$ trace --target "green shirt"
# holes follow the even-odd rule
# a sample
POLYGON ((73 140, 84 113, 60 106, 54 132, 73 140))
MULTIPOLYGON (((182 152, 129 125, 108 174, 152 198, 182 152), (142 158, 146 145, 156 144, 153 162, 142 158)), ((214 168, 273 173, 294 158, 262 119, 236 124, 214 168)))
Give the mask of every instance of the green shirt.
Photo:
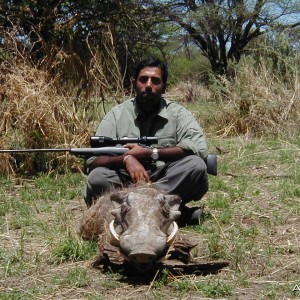
POLYGON ((134 98, 125 101, 111 109, 105 116, 101 122, 96 132, 96 136, 107 136, 112 138, 137 137, 147 136, 148 137, 158 137, 158 142, 157 147, 169 147, 178 146, 185 150, 188 150, 204 159, 206 158, 208 153, 206 140, 202 129, 192 114, 182 106, 174 102, 162 98, 159 112, 149 117, 144 116, 139 109, 134 98))

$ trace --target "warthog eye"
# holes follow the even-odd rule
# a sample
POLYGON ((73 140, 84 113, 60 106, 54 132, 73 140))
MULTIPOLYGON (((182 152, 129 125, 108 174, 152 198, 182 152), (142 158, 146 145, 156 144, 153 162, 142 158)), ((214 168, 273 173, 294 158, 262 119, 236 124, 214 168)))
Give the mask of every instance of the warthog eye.
POLYGON ((123 203, 121 207, 121 214, 122 216, 126 215, 126 213, 130 210, 130 206, 126 203, 123 203))
POLYGON ((170 214, 170 207, 166 200, 166 199, 165 195, 161 194, 160 193, 157 198, 160 204, 162 209, 162 213, 165 218, 169 218, 170 214))
POLYGON ((170 209, 169 204, 168 206, 167 204, 163 206, 162 212, 164 217, 168 219, 169 219, 170 215, 170 209))

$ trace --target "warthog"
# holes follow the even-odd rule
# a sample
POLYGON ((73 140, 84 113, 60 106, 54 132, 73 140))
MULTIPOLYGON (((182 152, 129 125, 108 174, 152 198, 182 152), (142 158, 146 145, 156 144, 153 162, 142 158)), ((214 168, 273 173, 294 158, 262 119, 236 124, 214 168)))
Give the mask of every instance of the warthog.
POLYGON ((102 196, 86 212, 82 218, 79 230, 79 234, 86 239, 98 239, 99 249, 103 251, 103 244, 108 243, 111 245, 117 246, 119 251, 124 258, 131 263, 140 271, 146 271, 150 269, 166 255, 178 231, 178 227, 175 221, 180 215, 179 207, 181 202, 180 196, 168 195, 148 185, 133 187, 102 196))

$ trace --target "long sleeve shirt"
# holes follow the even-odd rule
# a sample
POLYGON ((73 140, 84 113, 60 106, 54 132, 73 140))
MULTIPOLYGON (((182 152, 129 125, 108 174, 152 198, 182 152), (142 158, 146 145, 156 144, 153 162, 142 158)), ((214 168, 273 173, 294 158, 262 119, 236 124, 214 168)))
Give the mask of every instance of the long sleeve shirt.
MULTIPOLYGON (((202 129, 192 113, 182 106, 174 102, 161 98, 160 107, 159 111, 155 114, 149 117, 144 116, 140 110, 134 98, 125 101, 111 109, 102 120, 96 132, 96 136, 107 136, 112 138, 137 137, 157 137, 158 143, 154 147, 172 147, 177 146, 194 154, 206 160, 208 152, 206 140, 202 129)), ((88 159, 90 163, 94 159, 88 159)))

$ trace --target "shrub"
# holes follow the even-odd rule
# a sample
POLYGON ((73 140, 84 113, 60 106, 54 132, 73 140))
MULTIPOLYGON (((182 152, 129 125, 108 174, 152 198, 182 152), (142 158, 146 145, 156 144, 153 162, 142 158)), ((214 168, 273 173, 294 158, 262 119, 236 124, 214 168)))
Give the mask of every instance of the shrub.
POLYGON ((299 78, 297 75, 297 63, 295 63, 293 71, 295 76, 290 76, 293 80, 287 82, 275 74, 268 68, 262 59, 257 68, 252 60, 249 59, 241 63, 234 79, 230 79, 223 77, 216 81, 212 89, 213 95, 213 100, 223 104, 216 118, 218 120, 217 129, 218 134, 227 135, 246 134, 251 136, 274 135, 278 135, 287 134, 291 136, 297 134, 299 126, 300 102, 299 104, 300 91, 299 78))
MULTIPOLYGON (((77 113, 76 101, 65 95, 57 89, 47 74, 25 63, 14 61, 9 64, 7 61, 0 66, 0 80, 1 84, 0 89, 0 144, 1 148, 51 148, 77 146, 86 143, 90 134, 88 122, 84 116, 77 113)), ((77 168, 76 159, 67 156, 67 154, 56 154, 35 153, 31 154, 15 154, 17 155, 0 154, 2 163, 0 168, 0 173, 4 174, 18 172, 33 173, 46 170, 50 171, 54 168, 63 168, 67 166, 77 168)))

